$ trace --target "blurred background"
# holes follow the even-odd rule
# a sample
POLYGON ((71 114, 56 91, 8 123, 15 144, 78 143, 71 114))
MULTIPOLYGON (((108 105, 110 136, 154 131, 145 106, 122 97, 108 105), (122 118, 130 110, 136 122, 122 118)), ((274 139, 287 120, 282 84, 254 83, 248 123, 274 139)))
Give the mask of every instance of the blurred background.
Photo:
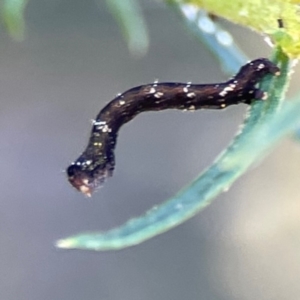
MULTIPOLYGON (((115 252, 91 252, 58 250, 53 246, 56 240, 78 232, 90 230, 106 230, 119 225, 172 196, 208 166, 234 135, 246 111, 246 105, 231 107, 223 111, 199 111, 193 112, 169 111, 141 114, 132 122, 122 128, 116 151, 116 173, 92 199, 86 199, 67 182, 64 170, 86 146, 92 120, 101 108, 117 94, 135 86, 154 81, 218 82, 226 79, 214 57, 187 32, 177 16, 164 6, 154 1, 142 1, 150 35, 150 49, 145 57, 137 59, 130 55, 116 23, 104 4, 96 6, 94 1, 64 0, 31 0, 26 11, 27 35, 23 42, 17 43, 9 38, 3 27, 0 28, 0 158, 1 171, 0 222, 0 300, 168 300, 234 300, 263 300, 300 299, 300 210, 299 187, 300 145, 291 139, 286 139, 261 164, 238 180, 229 191, 221 195, 200 214, 175 229, 138 246, 115 252)), ((261 37, 247 30, 226 24, 250 58, 267 57, 271 51, 261 37)), ((291 95, 297 91, 297 82, 289 91, 291 95)))

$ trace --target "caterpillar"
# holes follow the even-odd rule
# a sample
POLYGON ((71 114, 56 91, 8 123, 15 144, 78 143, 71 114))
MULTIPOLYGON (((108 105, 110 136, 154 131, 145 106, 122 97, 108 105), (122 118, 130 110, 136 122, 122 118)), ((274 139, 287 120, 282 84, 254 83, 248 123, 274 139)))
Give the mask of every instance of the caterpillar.
POLYGON ((279 75, 279 68, 266 58, 259 58, 248 63, 242 67, 236 75, 224 83, 202 84, 164 82, 160 83, 156 82, 132 88, 121 94, 119 94, 101 110, 94 121, 89 141, 87 146, 83 153, 67 168, 67 174, 69 182, 78 190, 87 196, 91 196, 95 189, 103 184, 107 177, 112 176, 115 164, 114 151, 116 145, 118 133, 121 127, 142 112, 149 111, 159 111, 167 109, 193 110, 204 109, 223 109, 231 105, 235 105, 241 103, 250 104, 253 99, 259 100, 263 100, 267 98, 267 94, 255 86, 266 74, 279 75))

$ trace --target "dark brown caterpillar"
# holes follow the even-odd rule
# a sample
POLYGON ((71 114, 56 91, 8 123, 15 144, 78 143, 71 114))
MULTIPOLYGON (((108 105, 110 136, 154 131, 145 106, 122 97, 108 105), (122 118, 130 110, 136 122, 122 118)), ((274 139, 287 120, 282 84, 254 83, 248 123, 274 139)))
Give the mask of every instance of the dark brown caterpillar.
POLYGON ((67 168, 68 179, 73 186, 87 196, 91 196, 92 192, 108 177, 112 175, 115 164, 114 153, 118 132, 123 125, 131 120, 140 113, 146 111, 158 111, 166 109, 197 110, 195 109, 222 109, 228 106, 241 103, 250 104, 253 99, 266 99, 266 94, 255 86, 266 74, 279 75, 279 68, 267 59, 261 58, 250 62, 242 67, 238 73, 231 79, 223 83, 211 84, 169 83, 154 83, 135 87, 119 95, 104 107, 100 112, 94 121, 90 139, 87 148, 72 165, 67 168))

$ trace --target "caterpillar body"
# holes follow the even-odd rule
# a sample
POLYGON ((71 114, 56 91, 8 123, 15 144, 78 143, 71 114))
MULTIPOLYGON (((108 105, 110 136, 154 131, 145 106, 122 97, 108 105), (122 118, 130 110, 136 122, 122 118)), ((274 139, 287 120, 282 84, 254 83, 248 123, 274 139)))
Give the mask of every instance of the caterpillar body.
POLYGON ((241 103, 250 104, 254 99, 259 100, 265 99, 267 95, 255 86, 266 74, 279 75, 279 68, 267 59, 263 58, 259 58, 248 63, 241 67, 240 71, 232 78, 225 82, 220 83, 208 84, 175 83, 171 82, 160 83, 156 82, 132 88, 119 95, 106 105, 100 112, 94 120, 90 138, 87 146, 83 153, 67 168, 67 174, 69 182, 78 190, 90 197, 94 190, 104 182, 107 177, 112 176, 115 164, 114 151, 116 145, 118 133, 121 127, 142 112, 149 111, 159 111, 167 109, 193 110, 204 109, 223 109, 231 105, 235 105, 241 103))

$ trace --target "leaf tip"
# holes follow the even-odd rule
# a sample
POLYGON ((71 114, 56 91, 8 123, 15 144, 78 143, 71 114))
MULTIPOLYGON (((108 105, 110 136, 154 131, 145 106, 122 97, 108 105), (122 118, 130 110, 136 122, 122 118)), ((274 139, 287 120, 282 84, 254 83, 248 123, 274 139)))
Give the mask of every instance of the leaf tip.
POLYGON ((76 248, 76 243, 73 238, 69 239, 71 238, 67 239, 62 239, 57 241, 55 245, 57 248, 66 249, 72 249, 76 248))

